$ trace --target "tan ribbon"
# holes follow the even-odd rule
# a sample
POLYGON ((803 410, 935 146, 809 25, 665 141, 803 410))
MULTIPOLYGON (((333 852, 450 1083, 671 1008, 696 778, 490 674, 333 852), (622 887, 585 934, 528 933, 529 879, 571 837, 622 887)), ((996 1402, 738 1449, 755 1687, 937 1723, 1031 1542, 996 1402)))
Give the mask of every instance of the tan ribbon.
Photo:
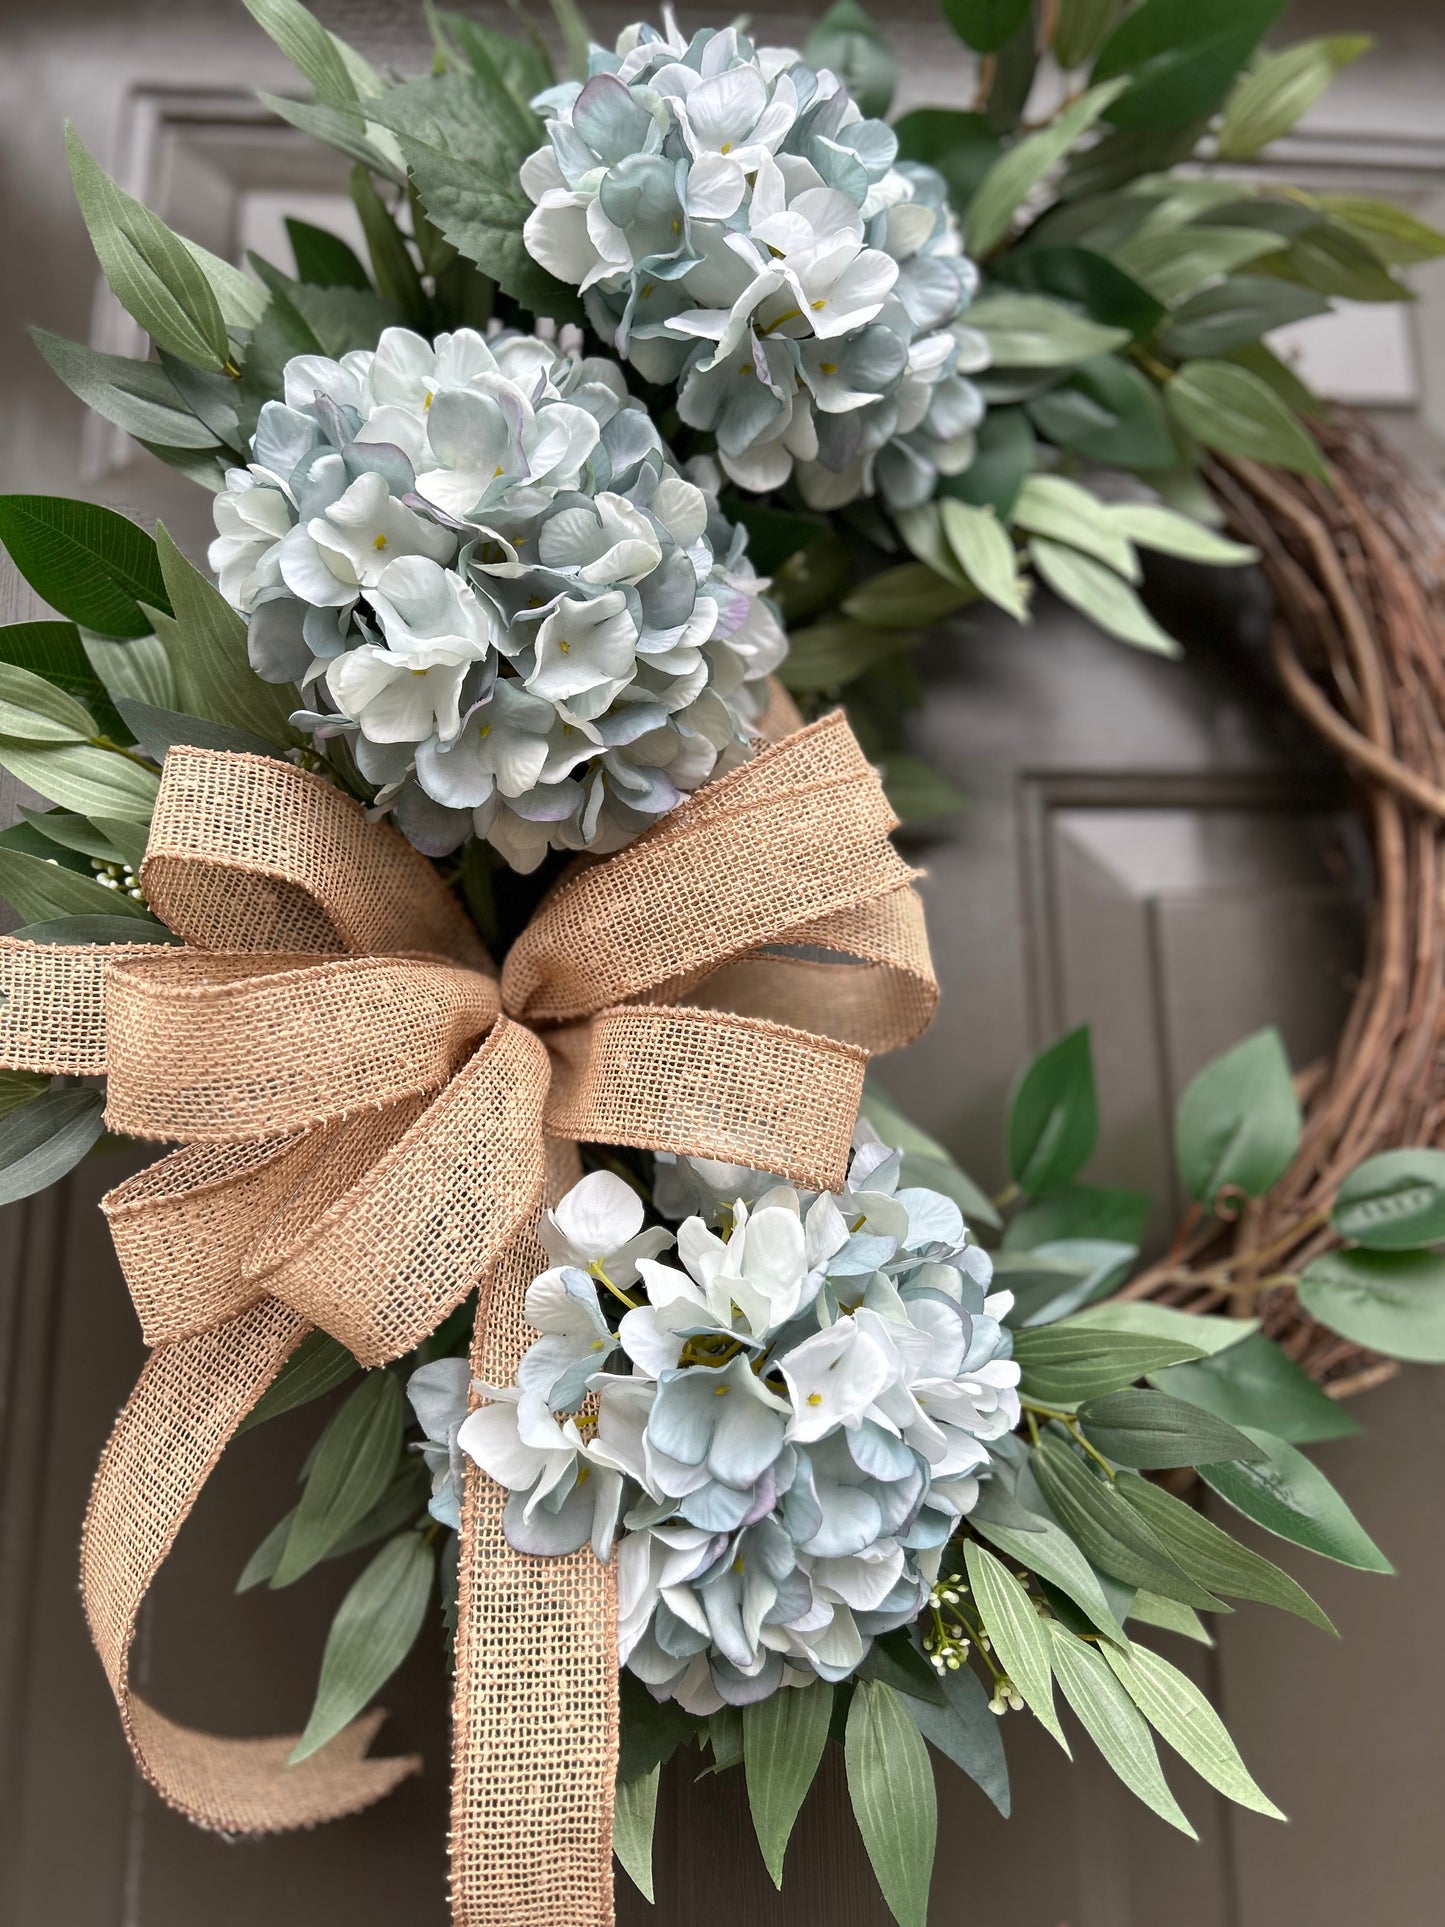
MULTIPOLYGON (((521 1312, 526 1285, 543 1261, 534 1226, 577 1171, 576 1141, 664 1149, 765 1167, 813 1189, 840 1184, 867 1056, 918 1035, 937 993, 912 876, 889 844, 893 816, 845 721, 837 714, 787 737, 690 799, 625 852, 579 869, 546 900, 507 958, 500 984, 471 926, 429 862, 332 787, 279 761, 178 747, 167 757, 142 876, 148 900, 185 946, 44 947, 0 938, 0 1065, 107 1078, 111 1128, 180 1145, 103 1201, 152 1357, 102 1456, 84 1531, 81 1582, 88 1619, 137 1762, 165 1800, 201 1824, 236 1834, 289 1829, 364 1808, 418 1768, 416 1759, 365 1757, 381 1715, 368 1714, 295 1769, 284 1765, 295 1738, 221 1739, 172 1723, 131 1691, 127 1666, 140 1603, 225 1445, 310 1327, 321 1326, 370 1367, 407 1353, 480 1283, 473 1371, 507 1383, 529 1338, 521 1312)), ((589 1554, 542 1561, 513 1553, 499 1530, 503 1494, 473 1471, 464 1502, 454 1744, 453 1910, 460 1927, 605 1927, 612 1920, 610 1833, 616 1746, 616 1612, 612 1574, 589 1554)))

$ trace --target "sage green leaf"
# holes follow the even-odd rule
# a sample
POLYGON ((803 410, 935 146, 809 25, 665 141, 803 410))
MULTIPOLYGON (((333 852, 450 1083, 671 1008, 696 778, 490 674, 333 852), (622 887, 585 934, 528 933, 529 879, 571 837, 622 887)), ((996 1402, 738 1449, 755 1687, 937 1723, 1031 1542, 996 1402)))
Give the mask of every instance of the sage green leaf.
POLYGON ((1240 1512, 1276 1535, 1344 1564, 1371 1571, 1390 1572, 1394 1567, 1355 1519, 1348 1506, 1322 1472, 1292 1446, 1266 1432, 1249 1428, 1246 1433, 1265 1453, 1260 1462, 1203 1464, 1198 1470, 1207 1484, 1240 1512))
POLYGON ((179 944, 181 940, 157 921, 120 915, 79 914, 53 918, 24 925, 10 934, 25 942, 63 945, 133 943, 179 944))
POLYGON ((1100 1238, 1065 1238, 1043 1243, 1026 1251, 1006 1250, 995 1255, 996 1288, 1009 1290, 1015 1301, 1008 1320, 1016 1329, 1045 1327, 1119 1288, 1138 1259, 1138 1246, 1100 1238))
POLYGON ((1108 118, 1120 128, 1167 129, 1211 113, 1220 104, 1237 75, 1283 8, 1284 0, 1145 0, 1121 19, 1100 50, 1092 72, 1096 81, 1124 72, 1132 75, 1132 85, 1110 107, 1108 118))
POLYGON ((636 1888, 651 1905, 654 1901, 653 1840, 661 1767, 655 1765, 649 1771, 617 1783, 613 1819, 612 1845, 616 1858, 636 1888))
POLYGON ((978 592, 1021 622, 1027 619, 1027 609, 1018 575, 1018 558, 1015 546, 992 508, 974 506, 946 496, 939 502, 942 530, 958 564, 978 592))
POLYGON ((1108 1302, 1077 1313, 1071 1322, 1075 1327, 1144 1334, 1191 1344, 1211 1356, 1238 1344, 1260 1330, 1259 1320, 1186 1313, 1168 1306, 1143 1300, 1108 1302))
POLYGON ((284 1553, 271 1583, 276 1588, 288 1586, 326 1557, 330 1550, 375 1504, 393 1477, 402 1446, 403 1396, 400 1378, 390 1371, 370 1372, 328 1423, 304 1488, 284 1553))
POLYGON ((0 537, 17 569, 38 595, 56 611, 84 628, 113 637, 144 636, 151 628, 138 603, 168 607, 153 539, 127 518, 97 505, 52 496, 0 495, 0 537))
POLYGON ((73 696, 94 716, 106 733, 122 739, 126 733, 103 682, 88 661, 87 648, 74 624, 62 621, 36 621, 0 626, 0 662, 9 662, 41 676, 49 683, 73 696))
POLYGON ((833 1700, 833 1686, 821 1681, 800 1689, 780 1691, 745 1707, 742 1714, 743 1758, 750 1810, 762 1857, 776 1888, 782 1888, 784 1858, 795 1821, 820 1763, 828 1736, 833 1700))
POLYGON ((1057 10, 1052 49, 1062 69, 1071 71, 1085 65, 1096 52, 1122 10, 1123 0, 1061 0, 1057 10))
POLYGON ((1016 525, 1034 535, 1045 537, 1092 555, 1129 581, 1139 581, 1140 570, 1129 538, 1110 522, 1105 506, 1088 490, 1062 476, 1037 473, 1026 479, 1016 502, 1013 518, 1016 525))
POLYGON ((1027 413, 1045 440, 1104 464, 1150 473, 1177 465, 1179 450, 1156 385, 1137 368, 1118 355, 1106 354, 1087 360, 1063 381, 1026 401, 1027 413))
POLYGON ((156 616, 156 630, 166 650, 176 688, 178 709, 202 719, 239 727, 275 745, 288 748, 296 739, 288 721, 296 693, 262 681, 249 666, 245 621, 198 570, 192 566, 161 524, 157 529, 158 552, 173 618, 156 616))
POLYGON ((966 205, 1000 150, 999 138, 982 114, 949 108, 928 107, 911 110, 893 123, 900 160, 917 161, 933 167, 942 175, 948 187, 950 200, 955 209, 966 205))
POLYGON ((250 14, 312 87, 319 101, 342 108, 358 100, 357 87, 339 46, 318 20, 297 0, 243 0, 250 14))
POLYGON ((274 1574, 288 1538, 295 1511, 293 1507, 271 1529, 258 1545, 243 1568, 234 1588, 238 1596, 267 1583, 274 1574))
POLYGON ((788 689, 804 693, 846 684, 898 648, 905 647, 912 638, 907 632, 880 628, 841 615, 794 631, 790 636, 788 653, 779 669, 780 678, 788 689))
POLYGON ((46 1189, 76 1166, 104 1132, 104 1098, 98 1090, 70 1087, 56 1087, 41 1091, 0 1118, 0 1205, 7 1205, 46 1189))
POLYGON ((1063 1693, 1106 1761, 1129 1789, 1155 1813, 1194 1840, 1198 1836, 1169 1789, 1159 1765, 1156 1750, 1144 1719, 1097 1651, 1055 1622, 1048 1627, 1050 1659, 1063 1693))
POLYGON ((326 287, 349 287, 364 291, 371 291, 371 282, 365 267, 348 243, 337 235, 300 220, 287 217, 285 224, 294 259, 297 279, 303 283, 326 287))
POLYGON ((1362 240, 1380 260, 1392 265, 1408 265, 1438 258, 1445 253, 1445 235, 1394 203, 1356 194, 1331 192, 1316 195, 1317 206, 1329 213, 1335 222, 1362 240))
POLYGON ((1251 547, 1222 537, 1193 519, 1166 507, 1149 504, 1113 504, 1100 506, 1108 525, 1139 547, 1212 566, 1242 566, 1258 561, 1258 552, 1251 547))
POLYGON ((1277 273, 1329 297, 1364 302, 1408 302, 1416 298, 1408 285, 1392 275, 1383 261, 1355 231, 1324 218, 1298 235, 1285 252, 1262 264, 1263 271, 1277 273))
POLYGON ((857 1683, 848 1713, 845 1742, 845 1767, 852 1806, 880 1889, 899 1927, 926 1927, 929 1890, 936 1842, 937 1810, 932 1768, 927 1748, 906 1702, 887 1685, 867 1680, 857 1683))
POLYGON ((91 156, 73 127, 66 123, 66 144, 76 196, 104 276, 119 300, 157 344, 195 366, 221 372, 231 356, 226 326, 208 278, 178 237, 164 222, 117 186, 91 156))
POLYGON ((1198 1615, 1192 1609, 1177 1602, 1139 1589, 1134 1595, 1129 1610, 1129 1619, 1157 1630, 1173 1632, 1198 1644, 1211 1648, 1215 1645, 1214 1639, 1198 1615))
POLYGON ((0 764, 54 805, 89 814, 102 814, 149 824, 159 786, 156 774, 117 751, 73 743, 32 746, 0 740, 0 764))
POLYGON ((1106 1648, 1102 1656, 1130 1697, 1164 1741, 1218 1791, 1237 1804, 1271 1818, 1284 1819, 1283 1813, 1262 1793, 1246 1769, 1236 1747, 1213 1706, 1184 1674, 1152 1650, 1136 1645, 1126 1650, 1106 1648))
POLYGON ((484 26, 462 14, 446 11, 433 14, 434 32, 439 25, 455 42, 463 58, 484 78, 495 77, 517 104, 527 108, 535 95, 554 84, 556 77, 549 55, 534 31, 532 40, 484 26))
POLYGON ((592 37, 582 10, 575 0, 551 0, 552 11, 560 29, 568 57, 572 77, 582 81, 587 78, 588 62, 592 37))
POLYGON ((1108 1483, 1084 1465, 1074 1451, 1056 1438, 1045 1436, 1030 1461, 1044 1499, 1065 1530, 1095 1566, 1127 1584, 1161 1594, 1198 1609, 1217 1609, 1221 1603, 1161 1541, 1142 1517, 1124 1501, 1118 1482, 1108 1483))
POLYGON ((1014 37, 1031 13, 1032 0, 941 0, 942 10, 950 25, 967 46, 980 53, 995 53, 1014 37))
MULTIPOLYGON (((89 634, 79 637, 83 656, 111 705, 124 696, 162 708, 174 707, 174 680, 160 639, 150 634, 122 642, 89 634)), ((76 683, 71 685, 90 700, 89 692, 76 683)), ((123 721, 115 711, 117 724, 123 721)))
POLYGON ((963 502, 992 507, 1002 520, 1008 522, 1024 480, 1034 471, 1038 459, 1035 437, 1026 412, 1018 406, 990 407, 976 432, 974 460, 962 475, 942 479, 941 491, 963 502))
POLYGON ((959 567, 943 531, 940 502, 936 500, 915 508, 898 512, 894 519, 899 532, 912 554, 935 574, 972 592, 972 587, 959 567))
POLYGON ((701 1719, 681 1708, 675 1700, 655 1701, 637 1676, 624 1668, 619 1675, 620 1745, 617 1781, 624 1784, 668 1762, 684 1742, 694 1740, 704 1727, 701 1719))
POLYGON ((1047 1635, 1037 1609, 1022 1585, 994 1554, 972 1539, 964 1545, 966 1568, 975 1603, 997 1658, 1026 1704, 1066 1753, 1070 1752, 1054 1707, 1047 1635))
POLYGON ((1248 159, 1291 130, 1330 86, 1337 74, 1372 46, 1369 35, 1334 35, 1303 41, 1260 60, 1235 86, 1227 101, 1217 136, 1219 158, 1227 162, 1248 159))
POLYGON ((1139 340, 1151 337, 1166 313, 1163 304, 1112 259, 1083 245, 1062 244, 1058 245, 1032 245, 1013 250, 999 260, 993 270, 995 277, 1018 289, 1044 294, 1078 304, 1095 322, 1126 329, 1139 340))
POLYGON ((1375 1250, 1408 1250, 1445 1240, 1445 1152, 1423 1147, 1413 1147, 1382 1153, 1364 1161, 1345 1180, 1337 1193, 1332 1215, 1333 1226, 1343 1238, 1375 1250))
POLYGON ((1297 1582, 1270 1561, 1246 1547, 1191 1506, 1144 1478, 1125 1474, 1116 1483, 1115 1492, 1177 1562, 1213 1593, 1269 1604, 1293 1614, 1331 1634, 1336 1631, 1329 1619, 1297 1582))
POLYGON ((882 1681, 910 1698, 943 1704, 943 1692, 937 1673, 919 1648, 913 1644, 906 1631, 901 1629, 875 1638, 854 1676, 882 1681))
POLYGON ((156 762, 161 763, 172 746, 180 744, 204 748, 275 757, 277 752, 275 743, 246 730, 151 705, 120 696, 116 706, 141 748, 156 762))
POLYGON ((1031 1195, 1043 1194, 1071 1180, 1092 1154, 1098 1135, 1098 1116, 1088 1029, 1084 1025, 1065 1035, 1036 1056, 1020 1078, 1011 1100, 1008 1125, 1008 1158, 1010 1173, 1021 1190, 1031 1195))
POLYGON ((52 862, 8 848, 0 848, 0 894, 27 924, 76 915, 120 916, 128 921, 149 920, 149 911, 122 892, 102 885, 98 880, 52 862))
POLYGON ((1115 251, 1116 260, 1169 308, 1183 303, 1206 285, 1282 249, 1280 237, 1265 229, 1209 226, 1149 227, 1139 232, 1115 251))
POLYGON ((859 1114, 873 1125, 885 1142, 903 1153, 903 1183, 945 1190, 959 1205, 967 1220, 997 1227, 1001 1221, 987 1194, 955 1165, 944 1145, 905 1118, 876 1082, 865 1080, 859 1114))
POLYGON ((1286 1171, 1298 1148, 1303 1122, 1283 1044, 1277 1029, 1263 1029, 1211 1062, 1190 1081, 1178 1104, 1175 1125, 1175 1148, 1180 1175, 1191 1197, 1210 1210, 1225 1189, 1253 1197, 1261 1195, 1286 1171))
POLYGON ((1152 1203, 1144 1192, 1074 1183, 1053 1189, 1046 1197, 1030 1201, 1010 1219, 1003 1240, 1004 1250, 1026 1251, 1060 1240, 1092 1240, 1136 1247, 1142 1242, 1152 1203))
POLYGON ((1181 646, 1159 626, 1129 584, 1107 566, 1060 543, 1037 537, 1029 539, 1029 555, 1042 580, 1057 596, 1079 610, 1104 631, 1124 641, 1172 658, 1181 655, 1181 646))
POLYGON ((1434 1251, 1359 1250, 1326 1252, 1306 1265, 1297 1290, 1301 1306, 1311 1317, 1337 1333, 1386 1356, 1422 1363, 1445 1363, 1445 1255, 1434 1251))
POLYGON ((941 621, 977 598, 973 589, 942 577, 920 562, 909 562, 885 570, 867 580, 847 596, 841 605, 843 614, 868 626, 889 629, 925 628, 941 621))
POLYGON ((1250 1436, 1207 1411, 1153 1389, 1120 1389, 1089 1400, 1079 1407, 1078 1419, 1089 1442, 1116 1464, 1156 1470, 1242 1460, 1255 1462, 1266 1456, 1250 1436))
POLYGON ((20 817, 51 843, 93 859, 106 863, 124 862, 137 869, 144 855, 147 834, 140 825, 108 819, 117 834, 115 838, 85 816, 56 810, 38 811, 22 807, 20 817))
POLYGON ((313 1754, 344 1729, 368 1704, 409 1653, 423 1625, 435 1573, 435 1554, 420 1533, 406 1530, 390 1540, 363 1571, 344 1597, 328 1634, 315 1701, 306 1727, 287 1761, 293 1766, 313 1754))
POLYGON ((377 295, 396 304, 414 327, 428 328, 431 314, 429 300, 423 288, 419 270, 398 225, 362 164, 357 163, 350 174, 350 193, 367 243, 377 295))
POLYGON ((1319 447, 1301 421, 1264 380, 1246 368, 1221 359, 1188 362, 1165 387, 1166 404, 1179 426, 1208 448, 1326 479, 1327 467, 1319 447))
POLYGON ((1268 275, 1233 275, 1216 286, 1204 288, 1177 308, 1160 338, 1160 346, 1170 355, 1180 359, 1217 357, 1259 339, 1274 329, 1326 312, 1329 304, 1313 291, 1268 275))
POLYGON ((728 1705, 708 1716, 706 1727, 706 1741, 713 1758, 709 1772, 721 1771, 742 1763, 744 1743, 742 1710, 728 1705))
POLYGON ((1121 347, 1129 338, 1127 330, 1102 325, 1043 295, 997 291, 981 296, 969 310, 969 325, 978 329, 989 341, 994 368, 1063 368, 1121 347))
POLYGON ((12 663, 0 661, 0 737, 36 744, 84 743, 98 734, 96 722, 79 702, 38 674, 12 663))
POLYGON ((1020 1330, 1015 1334, 1013 1355, 1023 1371, 1022 1392, 1046 1405, 1073 1404, 1130 1386, 1150 1372, 1205 1355, 1199 1348, 1139 1334, 1104 1333, 1090 1328, 1078 1329, 1068 1321, 1044 1327, 1020 1330))
POLYGON ((914 1700, 908 1709, 926 1740, 976 1782, 1004 1818, 1009 1818, 1011 1803, 1009 1780, 1001 1730, 1002 1722, 989 1711, 987 1690, 973 1671, 966 1665, 942 1675, 944 1702, 941 1706, 914 1700))
POLYGON ((1072 1539, 1053 1519, 1028 1510, 1029 1530, 994 1518, 982 1495, 969 1520, 972 1529, 1023 1568, 1049 1582, 1074 1602, 1097 1629, 1111 1640, 1127 1641, 1125 1629, 1110 1604, 1097 1574, 1072 1539))
POLYGON ((974 257, 986 256, 1007 234, 1016 211, 1033 190, 1118 97, 1128 83, 1120 80, 1092 88, 1060 113, 1047 127, 1011 145, 989 169, 963 216, 966 245, 974 257))
POLYGON ((217 438, 181 401, 163 368, 154 362, 106 354, 35 327, 30 336, 54 373, 93 411, 142 441, 163 443, 176 448, 211 449, 217 438))
POLYGON ((307 1334, 237 1429, 239 1433, 324 1395, 352 1377, 360 1368, 348 1350, 325 1332, 316 1329, 307 1334))
POLYGON ((1352 1435, 1360 1428, 1344 1403, 1331 1397, 1270 1339, 1258 1332, 1223 1352, 1200 1361, 1149 1373, 1150 1380, 1157 1388, 1199 1406, 1236 1426, 1261 1425, 1294 1445, 1352 1435))
POLYGON ((802 58, 815 69, 826 68, 838 75, 866 118, 880 119, 886 114, 892 99, 897 77, 897 62, 888 41, 858 0, 834 0, 807 38, 802 58))
POLYGON ((231 262, 217 256, 186 237, 178 235, 177 239, 208 282, 228 330, 248 331, 259 324, 268 304, 267 293, 231 262))
POLYGON ((44 1074, 0 1068, 0 1120, 49 1089, 51 1080, 44 1074))
POLYGON ((406 185, 406 170, 398 154, 385 149, 367 136, 365 123, 357 112, 319 101, 303 102, 260 91, 256 98, 280 118, 317 141, 364 165, 400 187, 406 185))
POLYGON ((932 821, 955 814, 967 806, 968 797, 921 758, 902 752, 889 752, 878 766, 888 802, 902 823, 932 821))

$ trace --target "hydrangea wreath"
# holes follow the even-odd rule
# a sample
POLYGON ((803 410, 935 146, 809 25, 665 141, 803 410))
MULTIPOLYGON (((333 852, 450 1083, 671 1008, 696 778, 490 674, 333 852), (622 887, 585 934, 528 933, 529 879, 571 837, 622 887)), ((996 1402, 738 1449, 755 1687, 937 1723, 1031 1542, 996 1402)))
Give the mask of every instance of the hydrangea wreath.
MULTIPOLYGON (((253 258, 249 274, 172 233, 70 140, 75 187, 105 275, 156 351, 131 361, 36 332, 47 361, 91 407, 215 493, 214 587, 170 542, 94 505, 18 495, 0 500, 0 539, 56 619, 0 631, 0 763, 51 803, 0 836, 0 887, 22 920, 18 947, 166 943, 139 876, 162 764, 173 745, 283 760, 355 797, 431 859, 499 960, 568 864, 617 852, 753 755, 782 680, 808 711, 842 695, 902 817, 939 815, 951 794, 901 747, 917 632, 982 598, 1023 619, 1033 575, 1127 643, 1173 650, 1139 593, 1139 547, 1227 566, 1253 553, 1219 536, 1199 475, 1211 452, 1322 474, 1307 396, 1263 336, 1342 297, 1400 299, 1395 266, 1445 251, 1443 239, 1384 203, 1279 191, 1234 169, 1288 127, 1362 43, 1327 40, 1260 55, 1278 0, 1217 8, 949 3, 946 15, 981 60, 977 100, 885 121, 893 59, 855 0, 839 0, 800 54, 720 31, 639 24, 606 49, 573 32, 576 78, 559 82, 539 42, 433 11, 434 69, 416 80, 380 74, 292 0, 246 0, 313 92, 271 106, 348 157, 369 265, 338 237, 292 220, 295 274, 253 258), (1051 105, 1023 124, 1041 52, 1051 105), (1208 133, 1217 167, 1175 174, 1208 133)), ((924 1922, 934 1827, 930 1748, 1009 1804, 999 1714, 1026 1709, 1062 1742, 1056 1692, 1143 1802, 1191 1832, 1157 1765, 1155 1734, 1230 1798, 1273 1814, 1205 1699, 1140 1632, 1207 1638, 1199 1614, 1241 1597, 1329 1623, 1296 1582, 1150 1475, 1192 1467, 1225 1503, 1297 1544, 1369 1570, 1386 1561, 1300 1449, 1350 1421, 1249 1318, 1190 1316, 1130 1295, 1146 1201, 1078 1183, 1098 1132, 1086 1033, 1073 1033, 1027 1067, 1007 1120, 1011 1188, 994 1202, 869 1085, 844 1189, 814 1194, 754 1169, 600 1143, 546 1215, 514 1382, 473 1382, 470 1301, 413 1351, 353 1385, 321 1430, 299 1502, 253 1554, 240 1585, 287 1584, 325 1560, 372 1548, 335 1621, 299 1763, 366 1707, 418 1638, 435 1592, 454 1628, 461 1491, 474 1466, 508 1492, 502 1530, 521 1555, 613 1562, 624 1675, 616 1848, 646 1893, 659 1767, 684 1743, 745 1771, 763 1857, 779 1883, 792 1821, 835 1734, 871 1864, 900 1927, 924 1922)), ((1262 1033, 1202 1072, 1179 1106, 1179 1173, 1202 1218, 1269 1190, 1298 1148, 1301 1115, 1278 1038, 1262 1033)), ((1441 1155, 1400 1151, 1362 1166, 1321 1216, 1311 1309, 1341 1327, 1445 1232, 1441 1155)), ((103 1130, 97 1080, 10 1070, 0 1083, 0 1197, 16 1200, 65 1175, 103 1130)), ((345 1346, 313 1333, 251 1417, 338 1391, 358 1370, 345 1346)), ((1400 1355, 1439 1357, 1438 1320, 1395 1323, 1400 1355)), ((1229 1291, 1279 1282, 1264 1250, 1229 1291)))

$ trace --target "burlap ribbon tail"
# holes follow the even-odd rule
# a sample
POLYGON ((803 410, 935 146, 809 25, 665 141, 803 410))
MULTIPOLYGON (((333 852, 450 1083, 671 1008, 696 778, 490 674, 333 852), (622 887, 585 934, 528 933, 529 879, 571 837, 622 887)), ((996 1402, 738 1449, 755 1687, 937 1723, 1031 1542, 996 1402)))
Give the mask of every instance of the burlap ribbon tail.
MULTIPOLYGON (((106 1196, 104 1207, 151 1356, 101 1458, 84 1530, 81 1583, 88 1620, 138 1765, 166 1801, 202 1825, 237 1834, 285 1830, 364 1809, 419 1767, 414 1757, 366 1757, 382 1715, 368 1714, 295 1768, 285 1764, 296 1737, 220 1738, 175 1723, 131 1690, 128 1660, 141 1601, 224 1447, 309 1329, 319 1325, 371 1367, 406 1354, 478 1285, 474 1375, 508 1383, 529 1337, 521 1311, 526 1285, 544 1262, 534 1234, 539 1214, 575 1174, 578 1141, 683 1152, 771 1169, 810 1189, 840 1185, 867 1057, 917 1036, 937 995, 912 873, 891 847, 892 814, 844 719, 836 714, 791 735, 694 796, 626 851, 579 869, 546 899, 498 973, 432 865, 327 783, 277 760, 178 747, 167 758, 141 878, 149 903, 184 945, 46 946, 0 938, 0 1065, 106 1079, 111 1129, 180 1146, 106 1196)), ((611 1920, 611 1804, 616 1755, 616 1612, 611 1573, 588 1552, 550 1561, 515 1554, 499 1529, 504 1495, 473 1469, 464 1501, 455 1700, 452 1849, 453 1912, 459 1927, 606 1927, 611 1920)))

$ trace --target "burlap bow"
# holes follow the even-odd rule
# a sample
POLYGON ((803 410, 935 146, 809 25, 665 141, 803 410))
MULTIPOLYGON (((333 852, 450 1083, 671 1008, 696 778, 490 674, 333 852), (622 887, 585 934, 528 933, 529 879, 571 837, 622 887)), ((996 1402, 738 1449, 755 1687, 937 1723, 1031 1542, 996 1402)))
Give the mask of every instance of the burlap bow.
MULTIPOLYGON (((364 1808, 417 1768, 415 1759, 364 1757, 382 1716, 369 1714, 293 1769, 294 1736, 223 1740, 174 1723, 131 1691, 127 1664, 140 1603, 225 1445, 313 1324, 374 1366, 406 1353, 480 1284, 474 1373, 508 1383, 527 1340, 521 1300, 542 1259, 534 1232, 541 1206, 565 1185, 579 1140, 684 1152, 767 1168, 814 1189, 841 1183, 866 1057, 918 1035, 937 1000, 918 898, 888 836, 895 820, 845 721, 836 714, 791 735, 693 797, 629 849, 574 874, 542 905, 497 976, 473 929, 429 863, 331 786, 280 761, 179 747, 167 757, 142 876, 148 900, 185 946, 59 947, 0 939, 0 1064, 54 1073, 107 1075, 110 1128, 181 1145, 103 1201, 152 1356, 103 1454, 85 1526, 81 1576, 87 1616, 137 1762, 165 1800, 201 1824, 235 1834, 291 1829, 364 1808)), ((615 1603, 610 1572, 586 1552, 556 1561, 514 1554, 499 1530, 503 1494, 473 1471, 464 1503, 454 1741, 453 1911, 465 1927, 605 1927, 612 1918, 610 1832, 616 1745, 615 1603)))

